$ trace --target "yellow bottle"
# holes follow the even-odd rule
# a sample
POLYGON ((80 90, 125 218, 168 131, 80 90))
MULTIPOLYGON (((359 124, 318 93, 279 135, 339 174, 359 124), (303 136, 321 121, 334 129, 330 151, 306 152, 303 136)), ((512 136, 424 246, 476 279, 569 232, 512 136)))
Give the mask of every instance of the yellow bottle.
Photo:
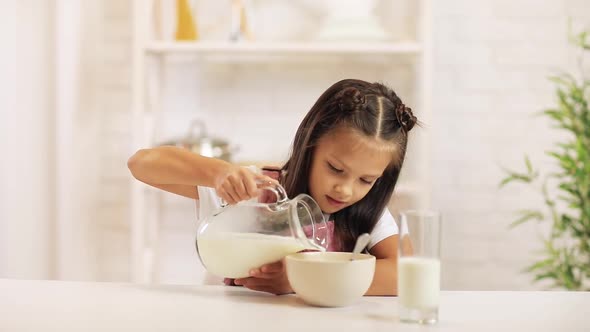
POLYGON ((196 27, 188 0, 177 0, 177 19, 176 40, 198 40, 198 35, 196 27))

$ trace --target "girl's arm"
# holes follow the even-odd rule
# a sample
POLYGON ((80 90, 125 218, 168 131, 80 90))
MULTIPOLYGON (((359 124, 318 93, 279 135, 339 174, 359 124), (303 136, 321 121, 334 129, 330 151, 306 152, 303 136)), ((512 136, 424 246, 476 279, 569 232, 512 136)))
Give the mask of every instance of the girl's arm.
POLYGON ((199 155, 182 148, 170 146, 163 146, 150 149, 142 149, 135 153, 128 161, 128 166, 135 178, 147 184, 173 193, 198 200, 197 186, 201 186, 215 188, 217 195, 230 204, 235 204, 240 201, 256 197, 258 193, 257 182, 277 182, 266 176, 254 173, 247 169, 224 161, 199 155))
POLYGON ((371 248, 370 253, 376 257, 376 264, 374 277, 371 286, 365 295, 397 295, 397 256, 399 235, 393 235, 382 240, 371 248))

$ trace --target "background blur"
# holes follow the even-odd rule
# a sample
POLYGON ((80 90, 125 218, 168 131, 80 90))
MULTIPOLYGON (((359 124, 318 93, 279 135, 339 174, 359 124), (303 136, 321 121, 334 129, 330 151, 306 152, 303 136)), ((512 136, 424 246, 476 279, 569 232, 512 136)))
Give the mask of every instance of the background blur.
POLYGON ((425 124, 411 133, 417 135, 392 209, 429 206, 441 211, 445 220, 442 243, 443 289, 476 290, 522 290, 543 288, 520 270, 535 260, 543 225, 528 224, 509 230, 517 209, 542 205, 537 193, 515 186, 500 190, 497 186, 504 176, 502 168, 523 169, 525 152, 535 164, 552 167, 544 153, 558 136, 544 119, 531 115, 555 104, 554 88, 546 78, 561 71, 575 71, 576 50, 567 43, 568 18, 576 31, 590 28, 590 2, 586 0, 523 0, 367 1, 257 0, 247 1, 213 0, 187 1, 198 38, 187 46, 175 42, 178 21, 176 1, 68 0, 1 0, 0 5, 0 37, 3 47, 0 65, 0 278, 126 281, 191 284, 201 282, 203 271, 194 250, 195 218, 193 201, 147 189, 131 179, 125 162, 137 149, 185 137, 192 120, 202 120, 209 134, 238 146, 231 159, 240 164, 280 164, 285 158, 297 125, 320 94, 338 79, 351 78, 385 82, 393 88, 425 124), (338 25, 347 20, 359 25, 338 25))

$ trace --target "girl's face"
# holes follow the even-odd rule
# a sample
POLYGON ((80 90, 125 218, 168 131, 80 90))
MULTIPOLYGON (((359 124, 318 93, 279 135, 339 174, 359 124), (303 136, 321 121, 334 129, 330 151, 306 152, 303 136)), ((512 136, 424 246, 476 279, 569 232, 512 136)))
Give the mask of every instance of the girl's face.
POLYGON ((364 136, 345 127, 336 129, 319 140, 313 155, 309 183, 310 194, 319 205, 323 212, 332 214, 361 200, 369 191, 375 182, 382 174, 392 159, 393 151, 393 145, 374 138, 364 136))

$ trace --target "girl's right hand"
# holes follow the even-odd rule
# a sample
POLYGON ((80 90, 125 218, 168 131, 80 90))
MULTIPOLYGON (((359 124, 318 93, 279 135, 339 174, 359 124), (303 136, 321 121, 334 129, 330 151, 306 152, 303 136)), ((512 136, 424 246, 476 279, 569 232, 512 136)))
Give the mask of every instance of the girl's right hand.
POLYGON ((260 184, 272 182, 273 183, 278 183, 277 181, 267 176, 255 173, 246 168, 233 165, 215 181, 215 188, 218 196, 231 205, 236 204, 241 201, 250 199, 258 196, 259 192, 258 186, 260 184))

